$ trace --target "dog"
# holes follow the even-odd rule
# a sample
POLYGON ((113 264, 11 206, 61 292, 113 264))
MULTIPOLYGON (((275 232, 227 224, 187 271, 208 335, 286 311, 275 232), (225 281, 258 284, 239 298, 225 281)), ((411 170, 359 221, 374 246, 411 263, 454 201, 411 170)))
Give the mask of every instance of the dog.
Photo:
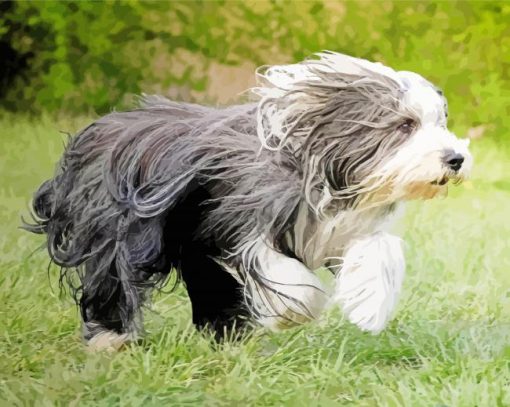
POLYGON ((447 101, 440 90, 416 73, 393 70, 383 65, 326 50, 298 64, 263 67, 257 70, 258 86, 252 90, 257 100, 224 108, 174 102, 158 96, 144 97, 140 106, 132 111, 110 113, 88 126, 69 141, 54 177, 43 183, 33 197, 33 221, 24 225, 31 232, 47 234, 47 247, 52 261, 62 268, 61 278, 69 282, 81 311, 84 338, 92 349, 117 348, 143 334, 142 306, 149 300, 152 289, 163 286, 173 269, 185 285, 191 302, 193 323, 200 329, 211 329, 219 336, 255 322, 275 331, 314 320, 330 305, 338 304, 349 321, 366 331, 380 333, 393 315, 404 277, 405 263, 400 239, 388 232, 405 201, 445 195, 448 182, 457 183, 468 177, 473 162, 466 140, 459 139, 447 129, 447 101), (335 287, 328 288, 313 272, 324 265, 335 274, 335 287))

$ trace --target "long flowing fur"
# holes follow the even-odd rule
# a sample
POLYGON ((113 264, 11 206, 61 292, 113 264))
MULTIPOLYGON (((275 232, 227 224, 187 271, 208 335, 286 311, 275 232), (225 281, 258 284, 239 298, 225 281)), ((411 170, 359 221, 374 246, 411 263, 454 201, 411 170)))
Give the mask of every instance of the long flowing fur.
MULTIPOLYGON (((161 97, 146 97, 138 109, 102 117, 71 139, 54 177, 43 184, 35 195, 33 203, 34 222, 24 226, 34 233, 46 233, 50 256, 67 277, 81 306, 83 320, 94 330, 98 314, 120 333, 135 333, 141 329, 140 308, 147 299, 150 289, 164 283, 172 269, 182 270, 196 267, 217 267, 232 274, 243 288, 245 305, 258 320, 279 315, 292 321, 300 313, 307 319, 315 317, 318 311, 287 291, 274 277, 277 270, 267 262, 268 257, 297 270, 295 275, 306 275, 305 268, 327 263, 328 250, 316 250, 320 241, 340 255, 356 232, 370 234, 395 207, 395 201, 375 200, 374 194, 391 187, 398 165, 391 160, 409 144, 409 136, 398 130, 402 122, 420 120, 420 111, 405 99, 410 84, 390 68, 334 53, 324 53, 300 64, 265 68, 258 72, 260 84, 254 91, 259 101, 222 109, 169 101, 161 97), (279 256, 285 256, 305 264, 286 261, 279 256), (291 314, 279 310, 292 309, 291 314)), ((313 289, 324 292, 317 282, 307 277, 292 283, 292 273, 288 273, 288 284, 299 286, 304 280, 313 289)), ((443 120, 444 98, 434 92, 439 104, 436 114, 443 120)))
MULTIPOLYGON (((121 319, 126 326, 132 323, 144 298, 144 289, 160 282, 168 275, 171 266, 178 266, 178 259, 167 258, 163 240, 163 229, 167 215, 195 189, 207 189, 208 200, 201 202, 211 209, 196 232, 203 239, 214 239, 227 257, 241 248, 241 244, 255 234, 281 235, 285 230, 300 198, 301 182, 293 160, 284 161, 285 155, 274 161, 268 152, 260 152, 260 145, 256 136, 254 115, 256 104, 218 110, 187 104, 178 104, 159 98, 145 100, 142 108, 127 113, 113 113, 99 120, 76 136, 67 147, 56 176, 41 187, 34 199, 35 225, 27 226, 31 231, 48 234, 48 250, 53 261, 65 269, 77 268, 81 276, 81 287, 75 287, 80 292, 95 292, 110 288, 110 284, 121 284, 124 293, 121 319), (117 273, 112 275, 112 265, 117 273)), ((85 315, 89 304, 82 295, 81 304, 85 315)), ((176 230, 171 232, 177 235, 183 231, 176 230)))

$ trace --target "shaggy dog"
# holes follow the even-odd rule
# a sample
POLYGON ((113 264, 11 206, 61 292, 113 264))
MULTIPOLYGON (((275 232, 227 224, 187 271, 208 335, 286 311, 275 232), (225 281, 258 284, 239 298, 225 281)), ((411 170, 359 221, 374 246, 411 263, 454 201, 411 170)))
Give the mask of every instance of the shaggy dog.
POLYGON ((447 128, 447 104, 442 92, 416 73, 395 71, 382 65, 326 51, 300 64, 266 67, 258 71, 257 102, 221 108, 174 102, 160 97, 147 97, 140 108, 122 113, 115 112, 102 117, 70 140, 54 178, 43 183, 33 198, 34 223, 25 227, 36 233, 46 233, 49 253, 73 288, 82 313, 84 337, 93 348, 116 348, 126 341, 135 339, 143 330, 141 309, 152 288, 163 284, 174 269, 183 280, 192 303, 193 322, 198 328, 211 327, 221 336, 229 328, 254 320, 271 329, 282 329, 317 318, 326 305, 338 303, 349 321, 370 332, 383 330, 394 310, 405 272, 400 239, 386 232, 405 200, 442 196, 446 190, 448 181, 459 182, 468 175, 472 162, 467 142, 456 138, 447 128), (335 289, 328 290, 312 271, 322 266, 329 267, 336 275, 335 289))

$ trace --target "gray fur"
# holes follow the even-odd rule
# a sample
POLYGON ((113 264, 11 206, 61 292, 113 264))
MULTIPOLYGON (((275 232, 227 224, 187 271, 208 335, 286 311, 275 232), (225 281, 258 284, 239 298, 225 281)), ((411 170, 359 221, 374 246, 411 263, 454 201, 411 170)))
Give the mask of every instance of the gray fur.
MULTIPOLYGON (((164 261, 163 230, 166 218, 189 193, 191 186, 199 186, 207 191, 206 215, 195 232, 198 240, 214 241, 226 263, 239 270, 240 276, 248 272, 258 288, 266 286, 264 279, 257 277, 256 264, 244 264, 241 251, 255 238, 262 236, 277 250, 294 255, 283 235, 291 232, 297 208, 305 201, 312 215, 326 187, 337 200, 335 210, 356 206, 358 195, 354 191, 378 164, 389 157, 406 139, 394 129, 405 119, 412 115, 400 105, 400 89, 397 83, 372 73, 363 77, 316 71, 319 79, 304 81, 277 99, 265 99, 259 104, 248 104, 219 109, 169 101, 160 97, 146 98, 140 108, 129 112, 109 114, 93 123, 70 141, 54 178, 42 184, 34 199, 34 225, 25 225, 30 231, 48 234, 48 250, 53 261, 64 269, 80 301, 85 322, 91 306, 83 296, 84 292, 100 292, 120 283, 123 295, 117 299, 124 331, 137 330, 141 324, 139 311, 147 296, 147 289, 164 283, 173 264, 164 261), (295 94, 311 102, 306 109, 288 117, 286 139, 267 140, 275 149, 263 148, 257 131, 261 119, 266 130, 272 125, 267 106, 293 109, 295 94), (68 270, 77 270, 78 284, 73 276, 68 270), (112 266, 118 271, 112 275, 112 266)), ((102 299, 110 300, 106 291, 102 299)))

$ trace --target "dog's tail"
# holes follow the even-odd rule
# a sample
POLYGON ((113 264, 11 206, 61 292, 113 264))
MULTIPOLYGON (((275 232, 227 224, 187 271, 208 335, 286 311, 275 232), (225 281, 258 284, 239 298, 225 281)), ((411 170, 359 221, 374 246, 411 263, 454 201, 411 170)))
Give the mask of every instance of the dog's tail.
MULTIPOLYGON (((58 216, 58 212, 62 212, 58 205, 59 200, 71 192, 73 186, 75 171, 68 172, 70 166, 73 170, 75 166, 65 155, 60 161, 55 175, 42 183, 33 195, 30 207, 30 220, 27 221, 23 216, 22 219, 21 228, 30 232, 38 234, 50 234, 52 224, 58 216)), ((72 140, 69 138, 66 150, 70 150, 72 146, 72 140)), ((86 128, 83 132, 87 132, 90 128, 86 128)))
POLYGON ((32 221, 28 223, 23 217, 21 228, 30 232, 38 234, 47 233, 48 224, 52 216, 53 209, 54 207, 53 180, 47 180, 41 185, 35 193, 31 204, 30 213, 32 221))

